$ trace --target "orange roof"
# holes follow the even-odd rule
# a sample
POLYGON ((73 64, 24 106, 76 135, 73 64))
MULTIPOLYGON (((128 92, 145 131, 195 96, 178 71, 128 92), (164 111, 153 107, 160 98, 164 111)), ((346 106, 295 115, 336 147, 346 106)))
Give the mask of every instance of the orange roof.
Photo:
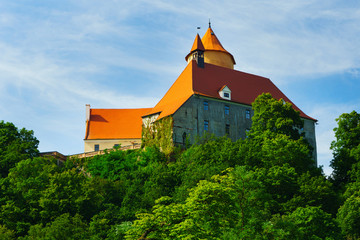
POLYGON ((205 51, 217 51, 226 53, 230 55, 235 65, 235 60, 233 56, 226 50, 225 50, 220 42, 211 28, 209 27, 207 31, 201 40, 202 40, 203 46, 205 47, 205 51))
POLYGON ((190 54, 197 50, 205 51, 205 49, 200 38, 199 34, 198 33, 195 39, 192 47, 189 54, 185 57, 186 62, 190 54))
POLYGON ((151 115, 158 113, 160 113, 159 119, 172 114, 178 109, 180 108, 182 104, 194 94, 192 84, 193 66, 195 61, 191 61, 170 88, 161 100, 157 104, 154 108, 144 116, 151 115))
POLYGON ((87 123, 85 140, 94 139, 120 139, 141 138, 142 132, 142 120, 141 116, 145 114, 151 110, 151 108, 143 108, 139 109, 90 109, 90 119, 87 123))
POLYGON ((251 105, 256 98, 263 93, 271 93, 274 98, 279 99, 281 98, 292 104, 294 109, 300 111, 300 116, 308 119, 315 120, 304 113, 294 104, 272 83, 270 79, 255 75, 246 73, 231 69, 205 63, 204 68, 198 67, 196 61, 191 61, 179 77, 160 101, 149 113, 143 116, 151 115, 157 113, 161 113, 158 119, 174 114, 191 96, 195 94, 223 100, 219 95, 218 91, 225 85, 231 90, 231 101, 247 105, 251 105))

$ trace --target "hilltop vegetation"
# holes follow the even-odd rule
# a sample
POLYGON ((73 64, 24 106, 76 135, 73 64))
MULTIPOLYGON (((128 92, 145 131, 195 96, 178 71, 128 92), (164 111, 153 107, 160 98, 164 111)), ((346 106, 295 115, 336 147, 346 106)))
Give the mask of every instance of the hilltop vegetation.
POLYGON ((171 154, 165 154, 155 146, 126 151, 112 150, 105 154, 86 159, 71 159, 59 167, 54 159, 38 157, 37 141, 32 132, 24 129, 18 130, 13 124, 0 122, 0 161, 1 167, 0 190, 0 239, 360 239, 360 115, 355 112, 342 114, 337 120, 339 125, 335 130, 336 139, 331 146, 334 152, 334 158, 331 163, 335 173, 327 179, 322 170, 314 165, 310 146, 296 128, 301 130, 302 122, 298 114, 290 106, 274 99, 268 94, 263 94, 253 104, 254 114, 252 127, 246 139, 233 142, 226 137, 218 138, 206 135, 195 144, 186 149, 174 148, 171 154))

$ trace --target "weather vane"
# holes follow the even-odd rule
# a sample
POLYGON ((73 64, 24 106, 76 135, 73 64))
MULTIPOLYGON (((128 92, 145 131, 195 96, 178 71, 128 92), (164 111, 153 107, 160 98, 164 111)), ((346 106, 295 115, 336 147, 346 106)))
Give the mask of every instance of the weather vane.
POLYGON ((209 17, 209 28, 211 28, 211 22, 209 17))

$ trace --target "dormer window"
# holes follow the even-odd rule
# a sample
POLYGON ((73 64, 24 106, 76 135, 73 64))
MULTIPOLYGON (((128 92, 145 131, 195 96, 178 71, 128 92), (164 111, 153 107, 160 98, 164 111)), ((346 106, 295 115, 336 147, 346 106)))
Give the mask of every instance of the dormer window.
POLYGON ((227 100, 231 100, 231 90, 226 85, 222 87, 219 92, 220 97, 227 100))

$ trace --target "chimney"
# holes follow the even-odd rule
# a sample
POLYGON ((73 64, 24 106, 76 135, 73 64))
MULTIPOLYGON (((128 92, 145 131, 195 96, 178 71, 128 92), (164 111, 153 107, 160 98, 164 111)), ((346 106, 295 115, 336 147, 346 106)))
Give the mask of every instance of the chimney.
POLYGON ((86 104, 86 121, 87 123, 90 119, 90 104, 86 104))

